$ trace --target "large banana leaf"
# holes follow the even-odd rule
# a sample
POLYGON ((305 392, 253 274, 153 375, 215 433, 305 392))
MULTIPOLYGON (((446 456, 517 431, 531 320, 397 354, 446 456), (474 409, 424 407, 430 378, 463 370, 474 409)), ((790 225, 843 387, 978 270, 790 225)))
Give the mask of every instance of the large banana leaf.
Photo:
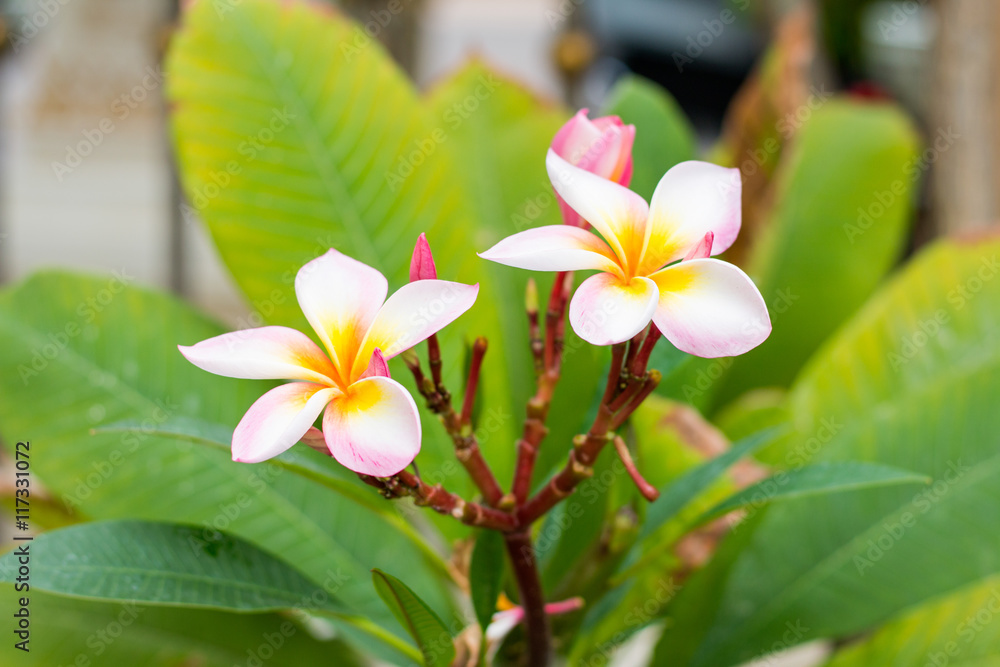
POLYGON ((845 647, 836 654, 827 667, 862 667, 873 665, 884 667, 944 667, 948 665, 966 667, 991 667, 1000 663, 1000 623, 995 622, 1000 611, 1000 577, 990 577, 974 585, 942 598, 936 599, 907 612, 883 626, 872 635, 845 647))
MULTIPOLYGON (((410 84, 376 41, 368 39, 361 27, 313 3, 246 0, 219 14, 209 2, 193 3, 168 57, 168 89, 176 148, 187 199, 207 224, 224 261, 261 319, 309 331, 295 301, 293 276, 302 264, 332 247, 382 270, 394 290, 406 281, 410 254, 419 233, 426 232, 435 253, 440 278, 474 283, 485 277, 484 262, 475 256, 475 217, 463 188, 456 186, 457 166, 448 147, 449 129, 435 123, 410 84)), ((509 407, 513 396, 500 354, 488 359, 482 387, 484 402, 492 406, 487 456, 499 465, 501 478, 508 476, 515 428, 509 407)), ((476 335, 498 336, 501 328, 494 295, 485 288, 472 312, 447 330, 444 337, 446 379, 454 392, 460 390, 461 340, 476 335)), ((470 487, 439 426, 426 419, 420 464, 424 473, 454 490, 467 491, 470 487)), ((402 365, 394 365, 404 383, 411 382, 402 365)))
POLYGON ((843 636, 869 628, 903 609, 1000 573, 1000 418, 994 399, 1000 392, 1000 262, 1000 240, 991 238, 974 242, 941 242, 926 250, 864 307, 809 365, 790 393, 789 408, 796 434, 786 441, 784 465, 794 468, 821 461, 867 460, 916 471, 934 478, 934 483, 924 490, 886 488, 821 499, 792 502, 757 512, 748 525, 737 530, 747 547, 735 557, 714 562, 700 575, 721 591, 707 614, 704 601, 682 592, 674 612, 679 619, 701 607, 702 632, 666 630, 656 664, 729 665, 811 637, 843 636))
POLYGON ((773 209, 766 219, 745 267, 755 281, 769 307, 773 328, 770 338, 752 352, 734 359, 698 360, 688 365, 685 373, 665 384, 669 394, 707 408, 720 407, 749 389, 774 385, 787 386, 821 343, 866 301, 897 260, 904 245, 913 208, 914 191, 921 174, 916 158, 920 141, 907 117, 893 105, 831 99, 806 108, 808 115, 792 147, 783 153, 773 184, 773 209))
MULTIPOLYGON (((28 653, 13 648, 14 640, 4 642, 0 651, 2 664, 32 667, 50 667, 61 665, 172 667, 187 665, 202 667, 231 667, 235 665, 300 665, 304 667, 334 664, 340 667, 358 667, 369 664, 341 640, 320 640, 310 635, 309 631, 287 616, 278 614, 241 614, 198 609, 155 607, 132 602, 115 603, 73 599, 32 591, 30 595, 31 635, 28 653)), ((9 600, 18 594, 6 584, 2 594, 9 600)))
POLYGON ((233 425, 269 384, 215 377, 188 364, 175 348, 177 343, 189 344, 222 333, 219 327, 170 297, 130 286, 127 275, 110 279, 58 273, 40 275, 0 294, 0 432, 11 449, 17 440, 31 440, 31 469, 50 491, 83 517, 97 519, 130 518, 185 522, 231 532, 284 558, 318 582, 330 587, 357 611, 394 625, 368 583, 368 570, 375 566, 390 567, 404 558, 411 570, 412 586, 440 609, 450 605, 441 569, 379 513, 270 464, 247 465, 231 462, 229 453, 154 432, 175 417, 233 425), (89 433, 103 425, 124 421, 139 422, 146 431, 89 433))

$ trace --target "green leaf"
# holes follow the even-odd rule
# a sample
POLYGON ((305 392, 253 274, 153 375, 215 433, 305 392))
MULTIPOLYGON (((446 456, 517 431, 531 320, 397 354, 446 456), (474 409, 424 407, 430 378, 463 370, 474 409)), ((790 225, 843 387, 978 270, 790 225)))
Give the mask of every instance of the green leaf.
POLYGON ((222 333, 221 328, 168 296, 124 285, 127 276, 115 279, 44 273, 0 294, 0 431, 11 448, 17 440, 31 440, 32 471, 54 497, 85 519, 140 519, 186 523, 229 532, 282 557, 313 580, 325 584, 358 613, 395 625, 368 584, 369 568, 406 560, 411 568, 413 586, 441 607, 450 605, 440 565, 428 565, 427 556, 381 514, 269 463, 252 465, 233 463, 228 452, 152 432, 175 419, 188 418, 219 424, 234 424, 270 384, 215 377, 189 364, 176 350, 176 344, 191 344, 222 333), (150 433, 90 433, 91 429, 122 421, 138 421, 150 433))
POLYGON ((750 455, 773 440, 781 431, 776 428, 771 428, 757 433, 735 444, 724 453, 690 470, 661 490, 660 497, 649 506, 639 537, 640 540, 656 531, 658 527, 673 519, 681 510, 710 486, 734 464, 740 459, 750 455))
MULTIPOLYGON (((28 653, 14 649, 12 640, 0 646, 0 660, 3 664, 42 667, 65 665, 172 667, 195 664, 199 667, 229 667, 248 664, 317 665, 335 664, 339 667, 361 667, 368 664, 341 640, 319 640, 291 618, 277 613, 243 614, 204 609, 151 606, 136 602, 114 603, 60 597, 33 590, 30 594, 31 634, 28 653)), ((5 600, 16 600, 20 594, 5 585, 1 590, 5 600)))
POLYGON ((984 667, 1000 664, 1000 624, 995 622, 1000 609, 1000 577, 992 577, 942 598, 936 599, 907 612, 879 628, 875 633, 839 650, 826 667, 864 667, 870 665, 885 667, 940 667, 960 665, 964 667, 984 667))
MULTIPOLYGON (((294 298, 294 277, 301 266, 332 247, 383 272, 395 288, 407 282, 410 255, 419 233, 427 232, 442 279, 480 283, 485 262, 476 257, 471 211, 464 188, 454 186, 454 166, 445 128, 435 124, 410 83, 377 41, 368 39, 362 27, 313 3, 245 0, 219 14, 212 3, 195 3, 185 12, 184 27, 173 40, 167 63, 167 94, 172 104, 172 126, 184 190, 196 213, 206 222, 223 260, 261 319, 312 333, 294 298)), ((420 463, 424 473, 460 493, 472 488, 453 458, 453 445, 434 420, 425 420, 420 463)), ((476 307, 440 335, 445 351, 460 348, 465 337, 492 335, 501 327, 490 297, 483 292, 476 307)), ((491 384, 482 387, 484 401, 509 401, 511 396, 500 359, 486 361, 491 384)), ((462 362, 459 354, 446 354, 443 371, 450 388, 458 388, 462 362)), ((497 437, 509 442, 515 437, 510 419, 499 421, 497 437)), ((458 534, 468 531, 457 522, 439 523, 458 534)), ((412 390, 412 380, 404 370, 397 377, 412 390)), ((509 448, 486 448, 504 454, 509 448)))
POLYGON ((767 341, 751 352, 735 359, 722 380, 713 390, 716 407, 754 387, 787 386, 821 343, 865 302, 897 260, 903 248, 914 209, 915 192, 921 173, 917 161, 920 143, 911 121, 894 105, 832 99, 813 111, 790 149, 783 157, 775 175, 774 209, 750 255, 748 269, 769 307, 774 329, 767 341))
MULTIPOLYGON (((384 498, 371 492, 371 487, 360 481, 356 474, 343 467, 333 459, 304 446, 296 446, 268 461, 272 464, 330 489, 368 509, 377 513, 397 530, 408 538, 414 546, 424 552, 430 564, 438 566, 445 575, 448 571, 446 564, 421 535, 384 498)), ((93 429, 93 433, 126 433, 175 439, 206 445, 226 452, 230 452, 233 429, 222 425, 187 417, 176 417, 161 425, 152 425, 134 420, 126 420, 93 429)))
POLYGON ((731 496, 702 515, 695 523, 700 524, 740 508, 751 506, 753 511, 770 503, 885 486, 912 484, 928 484, 932 481, 930 477, 886 465, 855 461, 851 462, 826 462, 787 471, 782 471, 731 496))
MULTIPOLYGON (((710 563, 703 576, 723 578, 710 620, 701 632, 674 633, 668 626, 660 652, 666 661, 689 655, 692 667, 735 665, 767 650, 796 622, 808 630, 796 634, 795 642, 825 636, 844 637, 871 627, 904 609, 995 575, 1000 569, 1000 554, 989 537, 1000 533, 1000 482, 1000 415, 993 400, 1000 392, 1000 321, 1000 241, 993 236, 978 241, 938 243, 926 249, 868 303, 807 367, 789 395, 789 414, 794 416, 794 433, 784 442, 786 467, 861 459, 919 472, 936 480, 919 492, 905 487, 871 489, 837 496, 775 505, 759 513, 752 525, 740 530, 753 534, 748 546, 723 573, 710 563)), ((692 599, 678 600, 675 614, 684 615, 692 599)))
MULTIPOLYGON (((320 588, 288 564, 238 538, 201 527, 127 520, 82 524, 43 534, 28 544, 32 567, 31 587, 58 594, 102 600, 140 602, 146 604, 201 607, 238 611, 271 611, 296 608, 318 608, 342 612, 344 607, 328 594, 314 595, 320 588)), ((16 550, 0 558, 0 581, 14 583, 18 573, 18 556, 16 550)))
POLYGON ((407 630, 416 642, 423 656, 425 667, 449 667, 455 657, 455 650, 451 635, 445 625, 427 604, 422 600, 405 584, 398 579, 375 568, 372 575, 375 588, 382 599, 398 620, 407 630))
POLYGON ((501 591, 501 585, 505 566, 503 537, 499 532, 484 530, 478 534, 472 554, 469 572, 470 588, 474 611, 480 626, 484 631, 489 625, 496 608, 498 598, 501 591))
POLYGON ((690 122, 671 95, 660 86, 651 81, 635 75, 627 75, 620 78, 611 91, 602 113, 610 115, 618 115, 625 124, 634 124, 636 128, 636 138, 633 153, 634 170, 630 188, 649 201, 660 179, 670 168, 679 163, 696 158, 696 136, 690 122))
POLYGON ((782 427, 774 427, 757 433, 731 446, 727 451, 690 470, 660 490, 660 497, 648 507, 645 520, 640 530, 636 543, 614 579, 619 582, 647 565, 658 556, 656 549, 643 554, 645 548, 660 528, 675 518, 687 506, 707 490, 738 460, 753 453, 772 442, 782 434, 782 427))

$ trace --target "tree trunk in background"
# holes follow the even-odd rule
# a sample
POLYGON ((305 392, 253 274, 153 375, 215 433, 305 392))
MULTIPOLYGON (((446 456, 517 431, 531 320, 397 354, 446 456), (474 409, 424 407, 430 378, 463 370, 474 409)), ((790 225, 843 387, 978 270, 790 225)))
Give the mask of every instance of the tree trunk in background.
POLYGON ((1000 3, 993 0, 937 0, 937 8, 941 19, 937 47, 935 86, 933 93, 933 122, 928 132, 929 148, 950 129, 959 136, 950 146, 941 150, 945 140, 939 140, 939 154, 936 161, 932 186, 936 227, 942 233, 980 229, 1000 222, 1000 39, 1000 3))

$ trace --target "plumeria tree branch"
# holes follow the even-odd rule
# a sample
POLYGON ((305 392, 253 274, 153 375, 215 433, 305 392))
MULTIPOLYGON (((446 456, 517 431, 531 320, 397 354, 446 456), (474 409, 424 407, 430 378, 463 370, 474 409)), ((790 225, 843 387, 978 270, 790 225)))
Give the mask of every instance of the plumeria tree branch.
POLYGON ((359 479, 376 488, 387 498, 412 497, 416 505, 428 507, 439 513, 450 516, 467 525, 506 532, 517 529, 515 517, 508 513, 465 500, 458 495, 448 492, 441 485, 429 486, 418 476, 405 470, 387 478, 380 478, 359 474, 359 479))
POLYGON ((541 369, 536 378, 536 392, 527 404, 525 421, 522 435, 517 444, 517 458, 512 492, 517 505, 523 504, 528 496, 540 445, 548 432, 546 422, 552 398, 560 377, 564 342, 565 314, 574 274, 566 272, 556 274, 546 311, 545 338, 542 344, 538 331, 537 295, 532 300, 532 294, 536 289, 533 282, 529 283, 527 300, 529 324, 532 336, 532 350, 536 360, 536 366, 541 369))
POLYGON ((488 505, 496 507, 503 497, 504 493, 482 454, 479 443, 471 424, 471 408, 477 388, 482 359, 487 347, 486 340, 480 337, 473 346, 473 362, 470 367, 470 376, 466 386, 466 395, 464 403, 469 408, 469 419, 465 418, 465 407, 461 415, 455 411, 450 394, 441 382, 426 377, 422 370, 417 354, 404 355, 404 361, 413 375, 420 393, 426 401, 428 409, 439 417, 446 431, 454 443, 456 457, 466 470, 488 505))
POLYGON ((644 363, 637 367, 636 360, 641 359, 642 349, 645 340, 634 340, 629 343, 614 345, 612 349, 612 363, 603 397, 594 420, 588 432, 576 437, 566 465, 534 496, 518 509, 518 523, 522 526, 528 526, 546 513, 562 500, 571 494, 579 484, 593 475, 593 466, 604 447, 616 437, 614 431, 624 423, 660 382, 662 376, 657 370, 647 371, 644 363), (632 355, 626 346, 640 350, 632 355), (631 370, 625 360, 631 358, 631 370))

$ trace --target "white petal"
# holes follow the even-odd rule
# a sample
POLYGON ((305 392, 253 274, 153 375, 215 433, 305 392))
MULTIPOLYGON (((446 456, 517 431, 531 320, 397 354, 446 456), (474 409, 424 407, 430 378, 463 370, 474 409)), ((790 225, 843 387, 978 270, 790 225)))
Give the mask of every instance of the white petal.
POLYGON ((569 206, 601 233, 624 265, 637 266, 643 247, 648 206, 641 197, 620 185, 574 166, 550 150, 546 162, 549 176, 554 188, 569 206))
POLYGON ((256 463, 275 457, 288 449, 304 436, 330 400, 340 392, 335 389, 318 384, 303 382, 293 382, 273 389, 266 393, 252 405, 234 431, 232 446, 233 461, 256 463))
POLYGON ((731 356, 742 354, 762 343, 770 334, 771 325, 765 302, 751 279, 736 266, 716 259, 707 258, 688 261, 673 265, 651 276, 660 289, 660 298, 653 320, 665 337, 679 349, 694 355, 709 358, 731 356))
POLYGON ((408 392, 396 381, 383 377, 370 377, 352 384, 345 395, 335 398, 327 408, 323 423, 324 436, 331 453, 336 460, 349 469, 359 473, 380 477, 390 476, 405 468, 419 453, 421 442, 420 420, 416 405, 408 392))
POLYGON ((440 280, 422 280, 404 286, 391 296, 378 313, 365 338, 352 370, 352 380, 360 377, 367 367, 373 350, 379 347, 385 359, 389 359, 414 346, 449 324, 470 308, 475 302, 479 289, 478 284, 472 286, 459 283, 440 280))
POLYGON ((569 319, 574 331, 584 340, 595 345, 608 345, 628 341, 649 324, 658 300, 657 286, 650 280, 642 277, 633 278, 627 286, 616 276, 602 272, 585 280, 577 290, 570 304, 569 319))
POLYGON ((714 233, 712 255, 720 254, 730 247, 738 235, 741 224, 741 180, 739 170, 726 168, 700 161, 687 161, 673 166, 661 179, 653 195, 646 232, 647 238, 640 274, 648 274, 684 256, 710 232, 714 233))
POLYGON ((342 376, 348 375, 361 342, 387 295, 387 281, 377 270, 332 249, 323 255, 309 262, 300 269, 295 280, 295 289, 300 307, 328 351, 342 376))
POLYGON ((543 271, 571 271, 593 269, 616 273, 620 273, 616 256, 602 239, 589 231, 568 225, 555 225, 526 230, 506 238, 479 256, 485 259, 516 268, 543 271))
POLYGON ((222 376, 246 379, 277 379, 302 380, 330 385, 334 384, 336 372, 329 359, 316 344, 303 333, 286 327, 269 326, 229 333, 214 337, 190 346, 177 346, 186 359, 203 370, 222 376))

